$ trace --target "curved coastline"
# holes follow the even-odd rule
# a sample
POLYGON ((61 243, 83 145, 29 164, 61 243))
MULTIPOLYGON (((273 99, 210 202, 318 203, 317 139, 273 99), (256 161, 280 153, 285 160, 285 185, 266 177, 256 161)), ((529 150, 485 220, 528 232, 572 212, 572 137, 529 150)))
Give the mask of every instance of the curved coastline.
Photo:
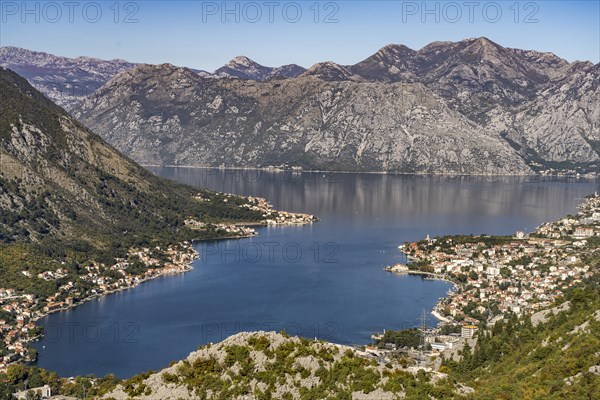
POLYGON ((384 268, 385 271, 394 273, 400 275, 419 275, 423 277, 423 279, 444 281, 454 285, 448 291, 446 297, 440 298, 432 310, 431 313, 437 320, 443 323, 449 323, 452 321, 444 316, 438 311, 440 303, 447 298, 452 292, 458 288, 459 284, 448 277, 446 275, 423 271, 415 270, 411 270, 406 266, 401 264, 397 264, 392 266, 388 266, 384 268))
MULTIPOLYGON (((178 269, 161 269, 158 273, 138 279, 134 284, 91 294, 80 300, 71 304, 65 304, 64 306, 43 311, 31 318, 32 322, 39 326, 36 322, 52 314, 76 308, 90 301, 103 298, 107 296, 139 287, 142 284, 160 278, 183 274, 192 271, 194 268, 192 264, 200 258, 200 253, 191 246, 188 250, 192 252, 192 257, 187 265, 178 269)), ((257 233, 253 229, 251 233, 243 233, 217 237, 213 238, 192 239, 188 240, 190 244, 212 241, 221 241, 243 239, 254 237, 257 233)), ((248 227, 252 226, 263 227, 267 227, 271 225, 266 221, 251 221, 247 222, 235 222, 230 225, 237 227, 248 227)), ((294 226, 305 225, 320 220, 316 217, 312 216, 313 218, 309 221, 302 221, 304 223, 280 222, 275 225, 283 226, 294 226)), ((39 341, 43 338, 43 333, 31 338, 25 343, 31 343, 39 341)), ((36 362, 37 360, 31 361, 36 362)))

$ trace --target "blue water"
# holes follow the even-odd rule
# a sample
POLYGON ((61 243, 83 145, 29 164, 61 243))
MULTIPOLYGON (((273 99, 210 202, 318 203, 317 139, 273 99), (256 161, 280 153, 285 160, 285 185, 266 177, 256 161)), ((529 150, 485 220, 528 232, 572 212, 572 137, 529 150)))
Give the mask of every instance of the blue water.
MULTIPOLYGON (((598 183, 584 180, 560 180, 524 178, 468 178, 414 177, 383 175, 305 173, 301 175, 177 168, 149 168, 153 173, 182 182, 221 191, 268 197, 277 208, 316 214, 322 221, 308 226, 259 228, 260 235, 249 239, 200 243, 196 245, 202 256, 194 265, 195 269, 186 274, 149 281, 136 288, 89 302, 75 309, 53 314, 39 321, 46 329, 46 337, 34 346, 39 350, 39 366, 56 371, 64 376, 113 373, 120 377, 127 377, 145 370, 165 368, 170 361, 181 359, 202 344, 219 341, 236 332, 247 330, 285 330, 289 333, 347 344, 368 344, 372 332, 416 326, 422 310, 429 312, 437 301, 450 287, 449 283, 387 273, 381 269, 386 265, 405 260, 396 247, 404 241, 451 233, 479 233, 510 234, 519 229, 531 230, 541 223, 575 211, 582 197, 597 190, 598 183)), ((436 324, 435 319, 429 315, 428 325, 436 324)))

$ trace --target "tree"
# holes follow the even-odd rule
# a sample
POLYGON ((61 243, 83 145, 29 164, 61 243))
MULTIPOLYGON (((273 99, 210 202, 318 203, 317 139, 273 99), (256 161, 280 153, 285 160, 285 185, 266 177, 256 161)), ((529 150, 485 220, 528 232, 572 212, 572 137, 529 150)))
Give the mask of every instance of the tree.
POLYGON ((10 365, 9 364, 6 374, 8 380, 13 384, 18 384, 25 381, 28 375, 28 371, 26 367, 20 364, 14 364, 10 365))

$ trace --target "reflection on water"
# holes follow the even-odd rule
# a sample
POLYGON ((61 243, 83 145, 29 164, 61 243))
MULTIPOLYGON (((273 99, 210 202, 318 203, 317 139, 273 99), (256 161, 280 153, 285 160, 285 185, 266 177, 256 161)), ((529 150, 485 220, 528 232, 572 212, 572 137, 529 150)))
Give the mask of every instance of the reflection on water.
MULTIPOLYGON (((192 185, 225 192, 266 197, 278 208, 294 211, 312 213, 320 216, 327 215, 343 216, 361 219, 366 218, 389 219, 394 222, 412 220, 454 219, 452 227, 458 228, 472 226, 473 220, 483 221, 487 218, 506 217, 508 224, 497 220, 484 226, 490 229, 487 233, 512 233, 513 229, 526 228, 531 231, 541 222, 556 219, 567 211, 572 213, 582 197, 597 190, 598 183, 587 179, 540 177, 473 177, 425 176, 385 174, 354 174, 330 172, 314 173, 271 172, 258 170, 227 170, 211 169, 148 167, 150 171, 167 178, 192 185)), ((476 230, 470 233, 482 233, 476 230)))

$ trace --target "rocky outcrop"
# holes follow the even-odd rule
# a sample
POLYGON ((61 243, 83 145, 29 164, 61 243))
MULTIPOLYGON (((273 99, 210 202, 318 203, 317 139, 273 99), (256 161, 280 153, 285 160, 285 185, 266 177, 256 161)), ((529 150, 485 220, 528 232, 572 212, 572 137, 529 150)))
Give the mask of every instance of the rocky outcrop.
POLYGON ((571 304, 568 300, 555 307, 539 311, 531 315, 531 324, 535 327, 540 324, 546 323, 551 316, 556 315, 561 312, 569 311, 571 307, 571 304))
MULTIPOLYGON (((405 397, 409 385, 418 386, 414 373, 395 365, 381 365, 350 347, 286 336, 278 333, 261 331, 252 333, 247 332, 236 334, 217 344, 205 346, 192 353, 188 357, 157 373, 135 377, 125 382, 102 398, 124 400, 132 397, 143 400, 220 398, 247 400, 264 398, 285 399, 316 398, 348 398, 366 400, 389 400, 405 397), (385 385, 396 379, 398 383, 385 385)), ((435 372, 425 375, 428 382, 419 382, 433 387, 447 375, 435 372)), ((459 385, 454 390, 459 391, 459 385)))

